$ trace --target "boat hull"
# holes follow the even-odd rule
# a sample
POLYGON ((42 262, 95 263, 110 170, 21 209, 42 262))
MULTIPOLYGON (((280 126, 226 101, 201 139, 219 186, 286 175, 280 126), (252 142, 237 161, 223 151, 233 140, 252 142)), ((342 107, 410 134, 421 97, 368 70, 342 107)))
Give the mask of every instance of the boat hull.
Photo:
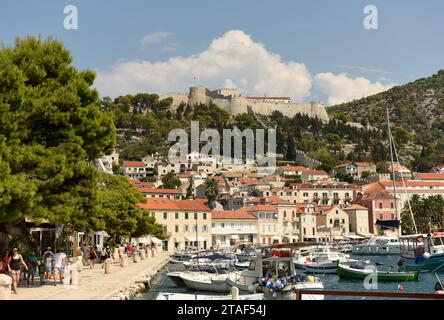
POLYGON ((192 279, 189 277, 182 277, 182 279, 185 285, 190 289, 201 291, 212 292, 225 293, 230 291, 230 287, 227 282, 226 279, 222 281, 222 280, 213 281, 209 280, 210 281, 204 281, 196 279, 192 279))
POLYGON ((306 264, 303 266, 303 270, 307 273, 326 274, 333 274, 337 273, 337 265, 336 263, 316 264, 312 264, 306 264))
POLYGON ((419 277, 419 272, 385 272, 366 270, 355 269, 339 265, 337 269, 337 273, 341 278, 352 279, 363 280, 372 275, 376 277, 377 281, 387 282, 410 281, 418 281, 419 277))
POLYGON ((432 272, 444 272, 444 253, 440 254, 432 255, 429 259, 425 259, 416 263, 415 258, 411 257, 401 256, 401 260, 405 269, 409 271, 432 272))

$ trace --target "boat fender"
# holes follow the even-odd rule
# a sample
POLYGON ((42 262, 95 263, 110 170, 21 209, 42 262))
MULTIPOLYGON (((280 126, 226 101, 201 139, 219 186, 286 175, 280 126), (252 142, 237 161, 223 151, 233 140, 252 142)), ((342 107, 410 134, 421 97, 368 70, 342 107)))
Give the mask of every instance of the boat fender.
POLYGON ((312 283, 315 282, 315 277, 311 275, 310 274, 307 278, 308 282, 312 283))
POLYGON ((404 289, 403 285, 401 284, 399 284, 398 287, 398 291, 403 291, 404 289))
POLYGON ((311 257, 307 257, 305 261, 306 262, 312 262, 312 261, 311 257))
POLYGON ((253 294, 254 292, 255 294, 256 289, 256 285, 253 284, 249 286, 248 289, 249 293, 253 294))
POLYGON ((429 258, 430 260, 430 256, 431 256, 429 252, 425 252, 423 255, 423 258, 428 260, 429 258))

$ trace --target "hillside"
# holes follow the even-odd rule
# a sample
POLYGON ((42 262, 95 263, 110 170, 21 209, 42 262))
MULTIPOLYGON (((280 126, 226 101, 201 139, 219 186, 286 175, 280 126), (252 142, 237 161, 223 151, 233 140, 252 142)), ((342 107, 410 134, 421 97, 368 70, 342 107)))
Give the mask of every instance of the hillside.
POLYGON ((410 155, 413 162, 413 167, 418 167, 425 169, 433 165, 442 163, 444 159, 444 70, 441 70, 435 75, 412 82, 405 85, 395 87, 385 92, 347 103, 327 108, 329 115, 337 119, 368 124, 384 130, 386 129, 386 108, 388 107, 395 137, 404 155, 410 155))

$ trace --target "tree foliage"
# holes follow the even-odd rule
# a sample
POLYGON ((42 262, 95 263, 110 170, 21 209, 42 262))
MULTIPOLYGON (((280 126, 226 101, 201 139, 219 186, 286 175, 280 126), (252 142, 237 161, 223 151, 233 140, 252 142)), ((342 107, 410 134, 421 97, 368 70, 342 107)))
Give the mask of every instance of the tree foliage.
POLYGON ((25 39, 16 39, 14 47, 1 47, 0 52, 0 217, 0 222, 14 222, 25 216, 47 218, 57 223, 78 222, 87 216, 93 206, 95 171, 87 163, 112 150, 115 144, 115 128, 111 115, 100 111, 100 102, 98 92, 90 88, 96 75, 91 71, 79 71, 71 65, 72 57, 58 40, 29 37, 25 39))

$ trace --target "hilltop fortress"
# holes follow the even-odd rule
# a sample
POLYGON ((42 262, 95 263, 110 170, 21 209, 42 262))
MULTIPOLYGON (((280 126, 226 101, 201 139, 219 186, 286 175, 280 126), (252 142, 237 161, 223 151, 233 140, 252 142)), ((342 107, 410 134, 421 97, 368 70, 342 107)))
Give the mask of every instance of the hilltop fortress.
POLYGON ((280 111, 284 116, 292 117, 297 114, 306 114, 311 117, 316 117, 327 122, 329 118, 324 105, 320 102, 302 103, 298 103, 291 101, 290 97, 270 97, 266 96, 262 97, 246 96, 239 91, 241 90, 234 88, 225 88, 212 91, 202 86, 191 87, 188 94, 184 93, 178 93, 162 95, 159 99, 164 99, 169 97, 173 98, 172 108, 176 109, 181 103, 185 103, 191 105, 201 104, 208 105, 212 103, 233 115, 241 114, 250 111, 264 115, 271 115, 273 111, 280 111))

